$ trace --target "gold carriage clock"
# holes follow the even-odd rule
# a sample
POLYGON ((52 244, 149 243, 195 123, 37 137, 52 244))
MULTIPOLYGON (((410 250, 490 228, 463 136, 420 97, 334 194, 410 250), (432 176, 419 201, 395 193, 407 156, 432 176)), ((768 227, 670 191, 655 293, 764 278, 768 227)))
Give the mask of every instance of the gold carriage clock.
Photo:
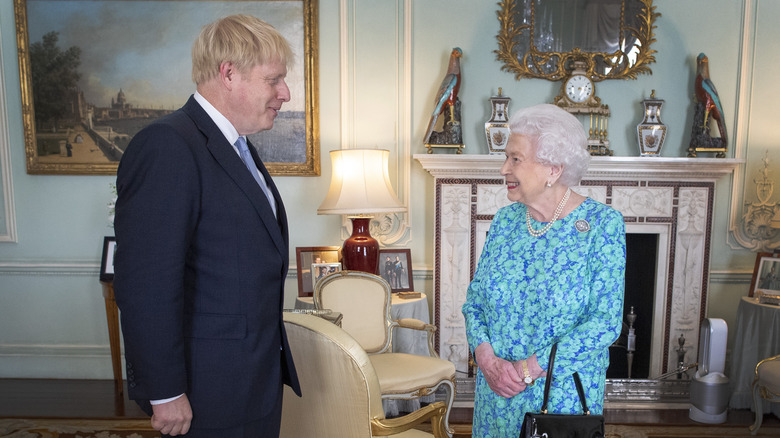
POLYGON ((610 149, 607 134, 607 123, 610 112, 608 105, 602 104, 600 98, 596 96, 595 82, 586 74, 587 62, 577 59, 573 64, 573 69, 565 78, 561 86, 560 94, 554 98, 554 103, 563 109, 578 117, 585 127, 589 126, 588 133, 588 149, 591 155, 598 156, 611 156, 614 152, 610 149))
POLYGON ((491 117, 485 124, 485 133, 490 155, 497 155, 504 154, 509 135, 508 118, 508 109, 511 98, 502 95, 502 90, 499 86, 498 95, 490 97, 490 101, 492 110, 491 117))

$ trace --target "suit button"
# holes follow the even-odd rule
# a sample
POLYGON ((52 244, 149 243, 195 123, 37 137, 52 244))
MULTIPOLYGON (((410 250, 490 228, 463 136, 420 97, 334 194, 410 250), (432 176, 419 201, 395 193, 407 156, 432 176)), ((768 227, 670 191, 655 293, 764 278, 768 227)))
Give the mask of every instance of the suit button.
POLYGON ((136 384, 132 382, 127 385, 131 388, 135 388, 136 386, 136 384))

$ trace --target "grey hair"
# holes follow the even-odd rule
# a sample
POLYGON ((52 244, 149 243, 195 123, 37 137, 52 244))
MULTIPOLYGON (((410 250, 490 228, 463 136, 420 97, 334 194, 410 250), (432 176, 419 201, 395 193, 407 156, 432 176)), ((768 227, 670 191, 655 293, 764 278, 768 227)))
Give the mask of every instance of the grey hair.
POLYGON ((541 104, 521 109, 513 114, 509 121, 509 129, 511 133, 527 137, 532 144, 536 145, 536 159, 539 163, 550 166, 562 166, 561 182, 568 187, 577 186, 587 170, 590 160, 590 155, 587 149, 587 138, 581 122, 574 116, 556 105, 548 104, 541 104))

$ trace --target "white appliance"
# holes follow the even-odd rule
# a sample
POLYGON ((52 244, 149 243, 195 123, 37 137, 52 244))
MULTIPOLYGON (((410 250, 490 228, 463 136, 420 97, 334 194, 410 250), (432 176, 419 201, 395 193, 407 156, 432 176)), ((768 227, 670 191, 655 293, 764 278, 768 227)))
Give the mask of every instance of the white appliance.
POLYGON ((728 332, 727 325, 723 319, 708 318, 703 321, 700 329, 698 363, 698 369, 691 383, 690 390, 690 404, 689 417, 694 421, 713 424, 724 423, 727 419, 728 403, 730 395, 728 377, 724 374, 725 368, 727 336, 728 332))

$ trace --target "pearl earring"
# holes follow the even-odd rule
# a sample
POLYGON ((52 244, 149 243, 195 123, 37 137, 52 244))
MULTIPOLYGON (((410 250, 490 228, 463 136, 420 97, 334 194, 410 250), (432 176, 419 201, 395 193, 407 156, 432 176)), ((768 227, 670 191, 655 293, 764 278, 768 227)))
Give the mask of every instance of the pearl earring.
POLYGON ((546 183, 546 185, 549 189, 552 185, 549 181, 546 183))

